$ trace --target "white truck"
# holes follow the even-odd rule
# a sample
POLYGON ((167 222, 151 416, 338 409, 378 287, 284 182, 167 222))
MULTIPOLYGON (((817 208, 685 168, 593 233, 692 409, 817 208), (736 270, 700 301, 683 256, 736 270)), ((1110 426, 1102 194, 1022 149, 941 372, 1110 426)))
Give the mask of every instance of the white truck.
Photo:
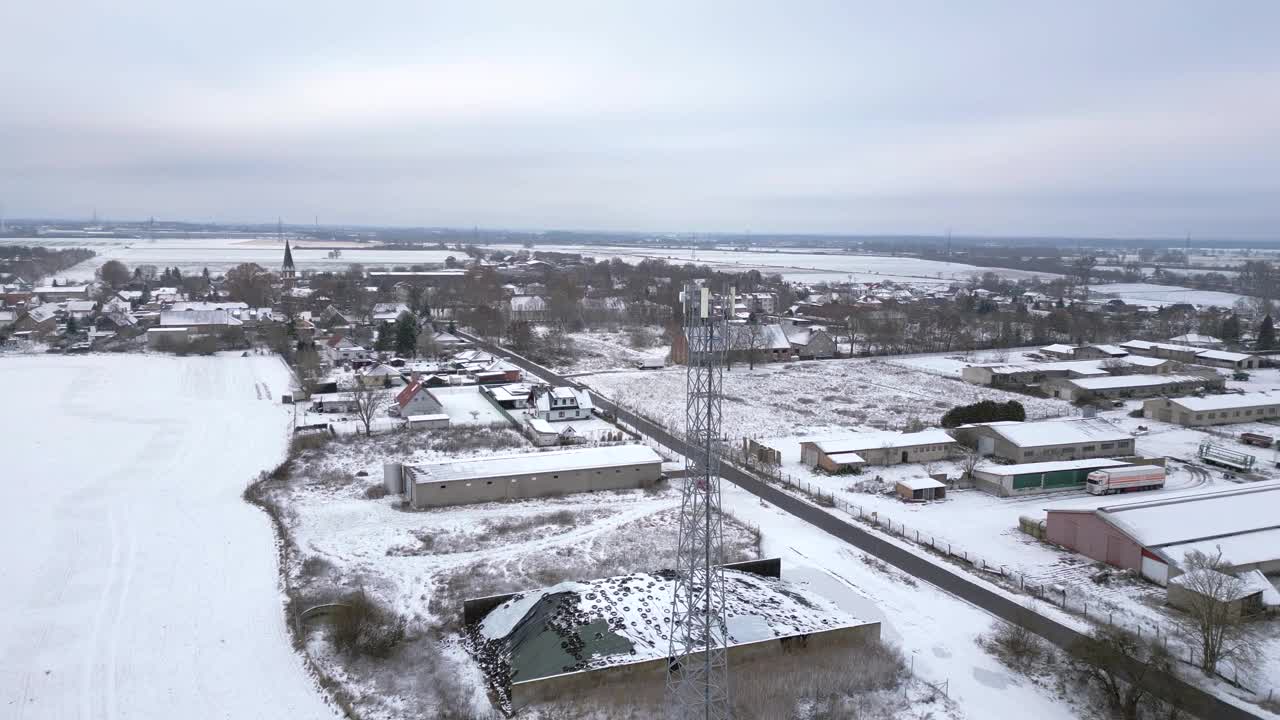
POLYGON ((661 369, 665 367, 665 361, 661 358, 645 358, 635 363, 637 368, 642 370, 649 369, 661 369))
POLYGON ((1164 487, 1166 474, 1163 467, 1148 465, 1132 466, 1097 470, 1088 474, 1086 487, 1090 494, 1100 495, 1155 489, 1164 487))

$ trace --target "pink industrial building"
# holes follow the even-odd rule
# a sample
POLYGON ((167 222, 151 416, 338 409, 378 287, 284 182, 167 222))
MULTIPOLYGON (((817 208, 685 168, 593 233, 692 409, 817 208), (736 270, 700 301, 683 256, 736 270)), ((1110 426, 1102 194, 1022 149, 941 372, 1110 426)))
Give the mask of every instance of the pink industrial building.
POLYGON ((1046 539, 1099 561, 1133 571, 1158 584, 1166 585, 1170 577, 1180 574, 1177 566, 1189 552, 1196 551, 1211 555, 1221 552, 1223 560, 1238 571, 1258 569, 1268 573, 1280 570, 1280 483, 1262 483, 1210 492, 1163 494, 1153 499, 1074 509, 1051 509, 1047 511, 1046 539))

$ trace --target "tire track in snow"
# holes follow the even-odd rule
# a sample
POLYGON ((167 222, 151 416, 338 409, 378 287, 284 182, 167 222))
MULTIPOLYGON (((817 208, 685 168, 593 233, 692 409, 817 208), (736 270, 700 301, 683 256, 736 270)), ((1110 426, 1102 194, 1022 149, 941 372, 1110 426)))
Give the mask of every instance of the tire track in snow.
POLYGON ((110 547, 108 569, 108 577, 99 596, 92 627, 88 653, 82 661, 82 669, 80 717, 86 720, 94 718, 93 701, 96 696, 95 687, 101 682, 101 678, 94 678, 98 673, 98 648, 102 627, 105 621, 111 596, 117 578, 120 551, 119 544, 119 530, 114 509, 108 509, 108 522, 110 537, 110 547))

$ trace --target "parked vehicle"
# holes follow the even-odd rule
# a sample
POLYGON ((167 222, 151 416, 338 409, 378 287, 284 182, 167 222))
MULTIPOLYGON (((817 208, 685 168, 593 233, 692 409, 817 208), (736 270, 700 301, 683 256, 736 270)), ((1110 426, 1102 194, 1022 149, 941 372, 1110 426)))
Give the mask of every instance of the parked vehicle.
POLYGON ((661 369, 665 367, 665 363, 663 359, 659 358, 646 358, 637 362, 636 365, 637 369, 661 369))
POLYGON ((1164 487, 1166 474, 1164 467, 1148 465, 1135 466, 1097 470, 1088 474, 1086 487, 1089 493, 1099 495, 1154 489, 1164 487))
POLYGON ((1259 433, 1245 432, 1240 435, 1240 439, 1243 443, 1265 448, 1271 447, 1274 441, 1273 437, 1259 433))

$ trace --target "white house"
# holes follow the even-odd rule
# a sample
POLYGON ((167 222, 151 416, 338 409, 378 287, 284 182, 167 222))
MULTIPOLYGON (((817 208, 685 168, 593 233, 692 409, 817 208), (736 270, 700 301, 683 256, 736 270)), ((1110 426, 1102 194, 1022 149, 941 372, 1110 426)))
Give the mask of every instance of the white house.
POLYGON ((419 379, 416 378, 397 395, 396 400, 400 416, 408 418, 415 416, 432 416, 441 414, 443 410, 441 403, 430 392, 419 379))
POLYGON ((569 387, 546 388, 538 385, 530 394, 531 416, 550 422, 577 420, 591 418, 594 407, 588 391, 569 387))

